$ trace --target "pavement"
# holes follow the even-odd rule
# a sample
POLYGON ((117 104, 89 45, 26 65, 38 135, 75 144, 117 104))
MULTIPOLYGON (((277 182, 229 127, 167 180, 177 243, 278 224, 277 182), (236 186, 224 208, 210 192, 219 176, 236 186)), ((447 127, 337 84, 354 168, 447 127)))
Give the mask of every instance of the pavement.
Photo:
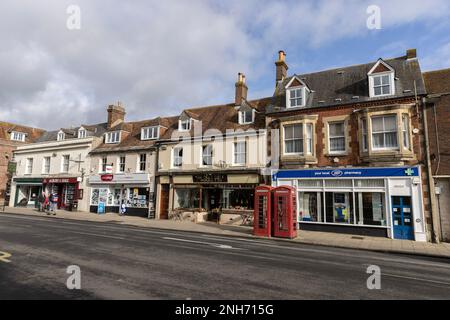
POLYGON ((284 242, 240 236, 235 236, 152 228, 119 223, 115 221, 93 221, 48 218, 44 216, 0 213, 0 299, 175 299, 182 300, 213 299, 224 300, 257 299, 311 300, 324 299, 450 299, 450 260, 446 259, 365 251, 295 243, 291 241, 284 242), (81 290, 70 290, 65 286, 70 276, 67 272, 69 266, 79 266, 81 290), (371 268, 380 269, 379 285, 378 289, 369 288, 367 284, 372 284, 373 274, 368 272, 371 268))
MULTIPOLYGON (((442 243, 438 244, 405 240, 395 240, 387 238, 364 236, 358 236, 343 234, 300 230, 297 238, 292 240, 284 239, 274 239, 274 240, 316 245, 366 250, 381 252, 411 254, 434 257, 450 258, 450 243, 442 243)), ((163 229, 196 232, 232 236, 257 238, 252 235, 252 228, 247 226, 241 226, 219 225, 213 222, 197 223, 186 221, 160 220, 148 219, 139 217, 125 216, 119 216, 118 214, 110 213, 99 215, 94 213, 58 211, 56 216, 50 216, 50 218, 78 220, 82 221, 107 222, 123 225, 163 229)), ((20 208, 12 208, 6 207, 5 212, 17 214, 37 216, 44 216, 46 215, 34 209, 20 208)))

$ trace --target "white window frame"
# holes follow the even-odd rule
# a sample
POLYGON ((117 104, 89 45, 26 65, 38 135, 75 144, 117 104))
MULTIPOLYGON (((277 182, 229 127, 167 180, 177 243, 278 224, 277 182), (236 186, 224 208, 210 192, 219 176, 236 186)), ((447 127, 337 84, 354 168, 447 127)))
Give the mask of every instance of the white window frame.
POLYGON ((189 119, 183 120, 179 120, 178 129, 180 131, 190 131, 191 129, 192 124, 192 120, 190 117, 189 119), (186 128, 183 128, 183 124, 186 124, 186 128))
POLYGON ((368 136, 369 138, 368 127, 368 118, 362 118, 361 121, 361 134, 362 132, 361 138, 362 136, 361 146, 363 151, 368 151, 369 141, 368 136))
POLYGON ((141 129, 141 140, 154 140, 159 138, 159 126, 149 126, 151 127, 146 127, 141 129))
POLYGON ((340 120, 342 121, 332 121, 328 122, 328 151, 329 153, 334 155, 345 154, 347 150, 346 145, 346 129, 347 131, 346 125, 346 121, 344 120, 340 120), (341 124, 339 123, 343 124, 343 135, 341 136, 332 136, 331 134, 330 125, 341 124), (343 150, 331 150, 331 140, 334 139, 343 139, 344 141, 343 147, 344 146, 343 150))
POLYGON ((26 161, 25 174, 27 175, 31 175, 33 172, 34 159, 32 158, 27 158, 26 161))
POLYGON ((283 125, 283 154, 286 155, 303 155, 305 152, 305 127, 306 123, 300 122, 299 123, 295 123, 283 125), (288 140, 286 138, 286 128, 289 127, 293 127, 296 126, 301 126, 302 137, 300 138, 295 138, 295 137, 288 140), (300 152, 286 152, 286 141, 294 141, 297 140, 301 140, 302 151, 300 152))
POLYGON ((141 172, 141 173, 146 171, 147 169, 147 154, 145 153, 140 153, 142 154, 138 154, 137 162, 138 160, 137 167, 137 172, 141 172), (142 164, 144 165, 144 169, 141 168, 142 164), (144 157, 144 161, 142 161, 142 157, 144 157))
POLYGON ((121 137, 121 131, 113 131, 111 132, 107 132, 105 135, 105 143, 108 144, 115 144, 120 143, 121 137))
POLYGON ((81 127, 78 131, 78 137, 79 139, 83 139, 87 137, 87 133, 86 129, 82 128, 81 127))
POLYGON ((10 137, 12 141, 14 141, 25 142, 26 136, 26 134, 22 132, 14 131, 12 131, 10 137))
MULTIPOLYGON (((371 125, 371 132, 372 150, 376 151, 385 150, 399 150, 400 146, 400 143, 404 143, 401 141, 399 141, 398 122, 398 115, 396 114, 384 114, 382 115, 374 115, 370 117, 371 125), (381 134, 392 133, 395 131, 385 131, 387 130, 382 131, 374 132, 373 125, 373 119, 376 118, 383 118, 383 129, 385 126, 385 122, 384 118, 386 118, 387 117, 393 117, 395 118, 396 128, 395 132, 396 134, 397 146, 393 147, 375 147, 374 144, 374 140, 375 140, 373 136, 375 134, 381 134)), ((386 142, 385 138, 384 141, 386 142)))
POLYGON ((369 76, 370 96, 370 97, 375 98, 380 97, 391 96, 395 94, 395 80, 394 73, 393 71, 389 71, 387 72, 377 73, 369 76), (375 88, 378 87, 382 88, 388 85, 382 83, 382 79, 384 76, 388 76, 389 82, 389 93, 385 94, 381 93, 382 94, 375 94, 375 88), (380 81, 380 85, 375 86, 375 78, 381 78, 380 81))
POLYGON ((51 157, 49 156, 47 156, 43 158, 42 174, 50 174, 51 166, 51 157), (48 160, 48 166, 47 163, 47 158, 48 160))
POLYGON ((236 166, 245 166, 247 162, 247 141, 235 141, 233 144, 233 165, 236 166), (243 154, 244 156, 244 162, 238 162, 236 161, 238 156, 243 154), (238 152, 237 149, 238 149, 237 146, 243 144, 244 144, 244 151, 242 152, 238 152))
POLYGON ((172 168, 181 168, 183 164, 183 160, 184 152, 183 147, 179 146, 178 147, 174 147, 172 150, 172 164, 171 162, 172 168), (179 154, 181 150, 181 157, 179 154), (179 165, 177 161, 177 159, 179 161, 179 165))
POLYGON ((106 168, 108 165, 108 160, 107 156, 106 156, 99 158, 99 173, 106 173, 106 168))
POLYGON ((411 150, 411 142, 410 137, 411 139, 410 124, 410 118, 408 114, 402 112, 401 117, 401 122, 402 136, 403 140, 402 141, 402 145, 403 149, 407 150, 411 150))
POLYGON ((253 110, 239 111, 239 124, 250 124, 254 122, 255 118, 255 110, 251 109, 253 110), (246 113, 249 113, 247 112, 251 112, 251 121, 246 121, 246 113))
POLYGON ((68 173, 70 169, 70 155, 65 154, 67 155, 61 155, 61 173, 68 173), (67 164, 66 164, 65 159, 67 159, 67 164), (67 165, 67 170, 65 170, 66 165, 67 165))
POLYGON ((124 155, 120 155, 122 156, 118 156, 117 161, 117 173, 125 173, 126 167, 126 156, 124 155), (121 170, 121 166, 123 165, 123 170, 121 170), (123 158, 124 162, 121 161, 123 158))
POLYGON ((204 144, 206 145, 202 145, 201 152, 201 166, 204 167, 211 167, 213 164, 213 145, 211 144, 204 144), (210 158, 210 164, 205 164, 204 161, 205 158, 210 158), (204 154, 206 148, 210 148, 210 153, 207 155, 204 154))
POLYGON ((306 103, 306 87, 304 86, 298 86, 294 87, 286 89, 286 107, 289 108, 297 108, 304 107, 306 103), (291 98, 291 92, 294 91, 298 91, 296 90, 301 90, 301 98, 295 97, 297 98, 291 98), (291 100, 298 100, 296 99, 301 99, 301 105, 292 105, 291 100))
POLYGON ((57 137, 57 141, 61 141, 65 140, 65 133, 61 131, 59 133, 58 131, 57 137))

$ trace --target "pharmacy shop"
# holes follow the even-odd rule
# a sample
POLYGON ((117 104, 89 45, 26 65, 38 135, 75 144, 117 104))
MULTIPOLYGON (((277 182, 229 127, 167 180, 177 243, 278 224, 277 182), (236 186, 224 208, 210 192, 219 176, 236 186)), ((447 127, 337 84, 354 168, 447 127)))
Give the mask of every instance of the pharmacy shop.
POLYGON ((297 215, 299 230, 305 230, 342 233, 422 241, 426 241, 426 237, 420 173, 420 167, 359 168, 308 169, 296 170, 273 170, 272 175, 272 186, 290 185, 297 189, 297 215))

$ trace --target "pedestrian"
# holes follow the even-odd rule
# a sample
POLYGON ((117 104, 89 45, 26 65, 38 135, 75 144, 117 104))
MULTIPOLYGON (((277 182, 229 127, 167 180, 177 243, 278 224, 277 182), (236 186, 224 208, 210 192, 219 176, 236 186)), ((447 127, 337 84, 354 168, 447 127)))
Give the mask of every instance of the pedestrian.
POLYGON ((53 215, 56 215, 56 210, 58 199, 58 194, 54 193, 52 193, 51 192, 49 201, 50 203, 50 210, 53 215))
POLYGON ((50 209, 49 206, 49 195, 48 197, 46 193, 44 193, 44 198, 43 211, 48 213, 49 209, 50 209))
POLYGON ((39 212, 41 212, 45 211, 44 205, 45 199, 45 193, 43 192, 42 191, 39 195, 37 201, 38 199, 38 203, 39 209, 38 207, 39 212))
POLYGON ((121 216, 125 215, 126 211, 126 206, 124 201, 122 201, 122 203, 120 207, 119 214, 121 216))

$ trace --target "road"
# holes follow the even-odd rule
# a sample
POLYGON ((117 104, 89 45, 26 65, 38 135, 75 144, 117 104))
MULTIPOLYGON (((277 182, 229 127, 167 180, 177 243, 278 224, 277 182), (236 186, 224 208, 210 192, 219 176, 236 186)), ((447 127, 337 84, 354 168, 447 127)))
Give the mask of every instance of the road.
POLYGON ((6 214, 0 214, 0 299, 215 299, 450 299, 450 261, 446 260, 333 248, 290 243, 270 240, 248 239, 118 225, 111 223, 99 223, 6 214), (67 268, 71 265, 78 265, 81 271, 81 290, 68 290, 66 286, 67 268), (366 272, 368 265, 378 265, 381 269, 381 290, 368 290, 366 283, 369 276, 366 272))

